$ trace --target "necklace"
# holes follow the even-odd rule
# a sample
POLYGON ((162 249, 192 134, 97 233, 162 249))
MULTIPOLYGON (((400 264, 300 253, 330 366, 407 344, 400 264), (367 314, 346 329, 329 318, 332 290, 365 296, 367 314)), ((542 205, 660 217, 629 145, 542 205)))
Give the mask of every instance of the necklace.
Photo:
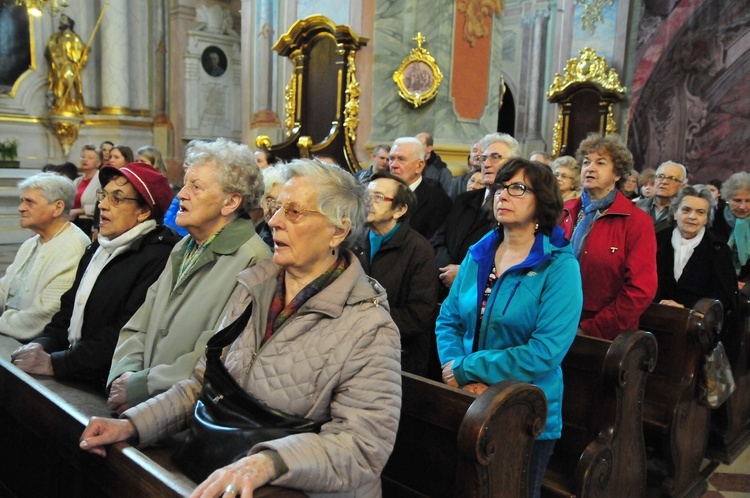
POLYGON ((60 233, 64 231, 70 223, 69 221, 66 221, 55 234, 54 236, 47 241, 48 242, 52 240, 57 237, 60 233))

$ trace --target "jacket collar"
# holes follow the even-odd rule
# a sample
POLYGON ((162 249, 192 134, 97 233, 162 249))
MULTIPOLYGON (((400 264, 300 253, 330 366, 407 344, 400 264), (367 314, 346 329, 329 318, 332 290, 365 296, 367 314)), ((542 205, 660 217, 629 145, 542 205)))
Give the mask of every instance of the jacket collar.
MULTIPOLYGON (((569 243, 564 236, 564 232, 559 226, 555 226, 550 237, 542 234, 537 234, 529 254, 525 260, 513 268, 530 268, 546 260, 551 259, 554 253, 572 253, 572 249, 569 243)), ((469 250, 474 258, 479 262, 480 266, 489 265, 493 260, 496 251, 502 241, 503 237, 502 227, 497 227, 484 237, 476 244, 472 246, 469 250)))
POLYGON ((618 191, 612 204, 602 215, 613 215, 630 216, 632 213, 632 209, 635 205, 630 200, 625 197, 622 193, 618 191))
MULTIPOLYGON (((301 308, 298 313, 316 312, 335 318, 340 316, 346 306, 365 304, 380 306, 389 311, 385 289, 375 280, 367 276, 357 258, 353 253, 347 250, 344 253, 349 265, 343 273, 332 283, 317 294, 311 297, 301 308)), ((266 298, 271 299, 276 288, 276 279, 279 269, 270 258, 259 262, 254 266, 243 271, 238 276, 238 280, 255 299, 265 303, 266 298)))

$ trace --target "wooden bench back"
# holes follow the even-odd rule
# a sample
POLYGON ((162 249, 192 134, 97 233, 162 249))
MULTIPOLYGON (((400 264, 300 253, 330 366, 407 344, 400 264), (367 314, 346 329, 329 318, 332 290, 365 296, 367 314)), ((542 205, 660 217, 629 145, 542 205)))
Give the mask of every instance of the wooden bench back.
POLYGON ((542 391, 536 386, 514 381, 504 381, 492 386, 480 396, 404 372, 402 376, 403 388, 402 412, 395 447, 383 474, 383 493, 385 497, 427 496, 434 497, 527 497, 528 465, 533 439, 541 433, 546 419, 546 400, 542 391))
POLYGON ((642 497, 646 488, 645 451, 642 433, 642 404, 646 375, 654 369, 657 352, 656 341, 651 333, 640 331, 628 331, 619 335, 613 342, 585 336, 577 336, 562 364, 564 377, 563 426, 562 437, 557 443, 544 480, 545 493, 557 496, 605 496, 642 497))

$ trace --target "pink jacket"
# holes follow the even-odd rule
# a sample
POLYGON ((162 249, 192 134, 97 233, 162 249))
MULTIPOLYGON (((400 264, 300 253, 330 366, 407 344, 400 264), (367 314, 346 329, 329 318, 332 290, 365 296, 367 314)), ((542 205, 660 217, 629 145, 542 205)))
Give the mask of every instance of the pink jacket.
MULTIPOLYGON (((596 220, 586 241, 579 259, 582 276, 584 298, 580 326, 585 335, 611 340, 625 330, 638 328, 640 317, 655 296, 658 285, 656 269, 656 241, 653 223, 649 216, 618 192, 611 207, 596 220)), ((581 207, 581 198, 572 203, 566 203, 564 215, 560 225, 571 232, 581 207)))

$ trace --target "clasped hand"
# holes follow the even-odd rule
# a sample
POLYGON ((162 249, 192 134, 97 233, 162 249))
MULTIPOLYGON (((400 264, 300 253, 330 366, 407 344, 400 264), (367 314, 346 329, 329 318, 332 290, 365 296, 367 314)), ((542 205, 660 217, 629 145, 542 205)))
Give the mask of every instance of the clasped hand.
POLYGON ((11 354, 11 362, 19 368, 27 373, 52 376, 54 372, 51 360, 51 356, 45 352, 41 344, 35 343, 29 343, 19 348, 11 354))
POLYGON ((108 407, 116 413, 120 414, 129 408, 127 401, 127 380, 134 372, 126 372, 113 381, 109 392, 108 407))

